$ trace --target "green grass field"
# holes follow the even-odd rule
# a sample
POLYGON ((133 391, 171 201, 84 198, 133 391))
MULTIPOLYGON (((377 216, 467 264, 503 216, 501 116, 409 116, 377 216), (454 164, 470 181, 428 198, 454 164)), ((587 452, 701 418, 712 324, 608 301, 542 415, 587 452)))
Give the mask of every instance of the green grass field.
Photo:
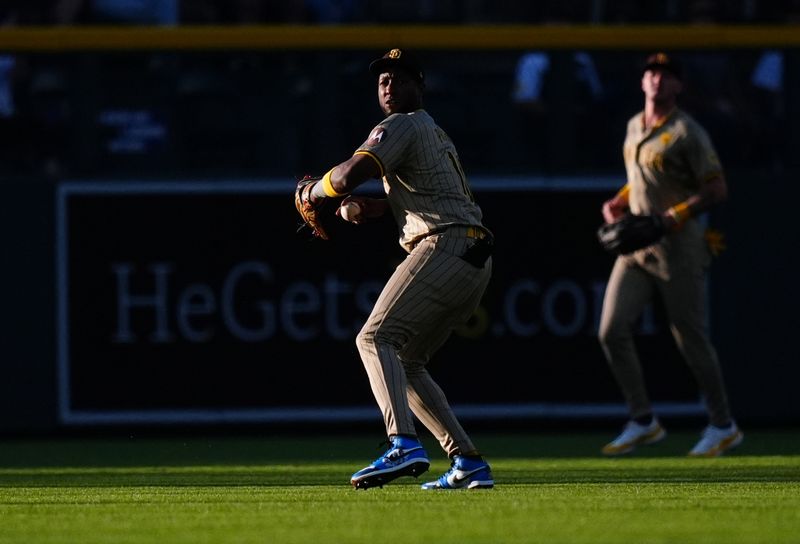
MULTIPOLYGON (((475 438, 491 462, 497 485, 493 490, 449 492, 421 491, 416 480, 405 477, 383 488, 355 492, 349 485, 349 475, 381 454, 374 436, 261 437, 97 438, 49 440, 0 440, 0 543, 350 543, 649 543, 800 543, 800 433, 793 431, 749 431, 740 450, 719 459, 689 459, 684 456, 697 437, 695 432, 673 432, 663 444, 644 448, 626 459, 602 459, 596 451, 613 433, 476 434, 475 438)), ((431 478, 448 469, 449 464, 433 441, 425 441, 432 458, 431 478)))

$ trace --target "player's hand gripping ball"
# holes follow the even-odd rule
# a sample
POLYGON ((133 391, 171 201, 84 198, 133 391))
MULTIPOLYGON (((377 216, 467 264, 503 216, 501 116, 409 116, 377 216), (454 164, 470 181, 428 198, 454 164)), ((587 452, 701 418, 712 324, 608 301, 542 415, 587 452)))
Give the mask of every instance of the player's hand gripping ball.
POLYGON ((311 197, 311 189, 322 177, 306 176, 298 182, 294 195, 295 206, 303 222, 297 232, 309 231, 313 237, 327 240, 331 238, 332 229, 335 218, 335 213, 344 197, 326 197, 313 204, 311 197))
POLYGON ((654 244, 660 240, 668 231, 663 218, 658 214, 642 215, 627 214, 616 222, 604 224, 597 231, 598 240, 603 248, 610 253, 624 255, 654 244))
POLYGON ((343 220, 353 223, 360 223, 363 219, 363 208, 358 202, 352 201, 344 201, 337 212, 343 220))

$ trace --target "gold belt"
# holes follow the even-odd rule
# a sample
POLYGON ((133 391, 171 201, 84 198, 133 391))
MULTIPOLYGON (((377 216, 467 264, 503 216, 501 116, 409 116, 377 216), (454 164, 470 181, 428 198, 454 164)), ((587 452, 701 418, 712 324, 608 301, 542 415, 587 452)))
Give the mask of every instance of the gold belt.
POLYGON ((470 238, 479 239, 483 239, 489 237, 486 231, 477 227, 473 226, 468 226, 470 227, 466 227, 465 232, 466 237, 470 238))
POLYGON ((454 225, 449 227, 432 231, 421 237, 422 238, 433 235, 442 234, 448 231, 459 232, 466 238, 482 240, 487 239, 492 240, 493 236, 485 230, 479 227, 473 226, 454 225))

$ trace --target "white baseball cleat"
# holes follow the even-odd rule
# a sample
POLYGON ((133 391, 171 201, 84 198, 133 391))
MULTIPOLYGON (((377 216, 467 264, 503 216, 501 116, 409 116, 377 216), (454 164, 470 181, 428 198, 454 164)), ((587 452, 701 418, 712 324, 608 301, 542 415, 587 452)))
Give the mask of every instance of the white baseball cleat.
POLYGON ((688 454, 691 457, 716 457, 737 446, 743 441, 743 433, 733 421, 727 428, 720 428, 712 425, 708 425, 703 432, 700 440, 688 454))
POLYGON ((437 480, 422 484, 421 488, 425 490, 431 490, 436 489, 441 490, 470 489, 490 489, 494 487, 494 482, 490 466, 482 458, 476 459, 470 459, 460 455, 454 455, 450 469, 437 480))
POLYGON ((641 445, 652 444, 662 440, 666 436, 666 432, 655 417, 649 425, 642 425, 632 420, 627 423, 620 435, 616 437, 613 441, 605 445, 601 450, 604 455, 613 456, 625 454, 634 450, 636 446, 641 445))

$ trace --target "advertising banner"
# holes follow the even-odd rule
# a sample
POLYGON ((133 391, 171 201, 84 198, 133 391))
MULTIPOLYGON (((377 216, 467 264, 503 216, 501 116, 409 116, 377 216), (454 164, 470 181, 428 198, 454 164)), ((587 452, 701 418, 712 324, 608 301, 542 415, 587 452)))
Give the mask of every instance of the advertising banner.
MULTIPOLYGON (((60 418, 66 424, 163 423, 189 422, 352 421, 379 417, 353 340, 387 278, 404 257, 392 219, 358 226, 344 224, 336 241, 309 240, 295 233, 299 221, 292 200, 293 184, 266 181, 162 182, 63 182, 57 194, 57 315, 60 418)), ((605 416, 625 414, 621 399, 595 338, 605 285, 613 260, 599 248, 595 236, 601 203, 616 189, 602 184, 516 184, 502 180, 480 180, 472 185, 488 226, 496 236, 493 279, 478 312, 448 340, 429 365, 459 415, 476 418, 605 416)), ((637 329, 645 373, 661 413, 701 414, 695 386, 667 334, 657 304, 645 314, 637 329)))

